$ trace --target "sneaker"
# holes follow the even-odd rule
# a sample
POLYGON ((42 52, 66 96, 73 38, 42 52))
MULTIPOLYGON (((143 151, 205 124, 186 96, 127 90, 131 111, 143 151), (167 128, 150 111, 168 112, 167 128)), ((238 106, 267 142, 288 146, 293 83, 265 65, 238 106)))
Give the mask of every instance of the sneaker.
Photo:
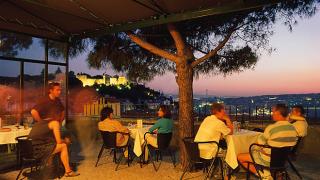
POLYGON ((65 173, 65 175, 63 176, 68 177, 73 177, 81 175, 80 174, 80 173, 72 171, 65 173))

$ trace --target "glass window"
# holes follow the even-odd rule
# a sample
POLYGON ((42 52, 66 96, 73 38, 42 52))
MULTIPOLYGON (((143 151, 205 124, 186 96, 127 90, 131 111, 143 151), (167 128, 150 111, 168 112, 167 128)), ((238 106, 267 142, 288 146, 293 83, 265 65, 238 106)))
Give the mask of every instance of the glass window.
POLYGON ((17 119, 18 119, 19 113, 20 100, 19 83, 20 62, 11 61, 7 60, 0 60, 0 116, 2 119, 2 125, 4 125, 15 124, 17 119))
POLYGON ((45 95, 44 88, 44 69, 45 65, 43 64, 29 63, 25 63, 24 66, 24 113, 25 117, 29 117, 31 108, 34 106, 38 99, 45 95))
POLYGON ((48 68, 48 81, 51 82, 59 82, 61 85, 62 90, 60 98, 64 105, 65 105, 66 91, 66 78, 65 74, 66 68, 65 66, 51 65, 49 65, 48 68))
POLYGON ((49 40, 48 43, 48 47, 49 53, 48 60, 52 62, 65 62, 65 59, 64 55, 66 47, 66 44, 64 43, 51 40, 49 40))
POLYGON ((45 51, 44 46, 41 39, 37 38, 33 38, 29 36, 13 33, 4 32, 0 31, 0 55, 3 56, 9 57, 24 58, 29 59, 44 60, 45 51))

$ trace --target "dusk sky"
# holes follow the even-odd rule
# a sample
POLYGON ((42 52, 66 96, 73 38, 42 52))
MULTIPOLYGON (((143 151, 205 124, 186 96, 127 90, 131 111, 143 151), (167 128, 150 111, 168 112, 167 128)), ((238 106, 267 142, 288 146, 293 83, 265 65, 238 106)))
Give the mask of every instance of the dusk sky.
MULTIPOLYGON (((266 53, 260 57, 258 62, 253 70, 249 69, 244 72, 238 73, 225 77, 221 75, 217 76, 204 75, 194 80, 194 94, 201 95, 205 95, 207 89, 208 95, 221 96, 248 96, 272 94, 312 93, 320 93, 320 57, 319 53, 320 49, 320 12, 316 12, 318 13, 309 19, 298 19, 298 24, 293 28, 293 32, 289 32, 288 28, 281 23, 275 25, 275 33, 270 40, 270 45, 277 50, 270 55, 266 53)), ((168 72, 167 74, 156 78, 150 82, 146 83, 147 86, 165 93, 166 94, 178 94, 178 89, 174 74, 168 72)), ((106 72, 111 75, 116 75, 110 68, 101 70, 89 69, 86 61, 87 53, 83 53, 82 55, 70 60, 70 70, 77 73, 84 72, 94 76, 106 72)), ((36 40, 34 44, 27 50, 20 52, 18 56, 27 58, 44 59, 44 52, 43 47, 39 46, 39 40, 36 40)), ((16 77, 19 72, 19 62, 1 62, 0 71, 2 75, 12 76, 16 77)), ((44 67, 43 65, 32 66, 31 64, 25 63, 26 73, 31 74, 39 74, 44 67)), ((51 66, 49 70, 54 72, 57 67, 51 66)))
MULTIPOLYGON (((278 49, 270 55, 266 54, 261 56, 254 70, 247 70, 244 72, 234 74, 226 77, 221 76, 212 76, 208 75, 200 76, 199 79, 194 80, 194 94, 205 94, 207 89, 208 95, 225 96, 247 96, 271 94, 312 93, 320 93, 320 87, 320 14, 319 11, 316 15, 308 19, 299 19, 298 24, 293 28, 293 32, 289 32, 288 28, 281 24, 275 25, 275 32, 270 41, 271 46, 278 49)), ((156 77, 153 81, 146 83, 147 86, 166 93, 173 94, 178 94, 178 88, 175 79, 174 74, 168 73, 160 77, 156 77)), ((85 72, 94 75, 104 73, 114 74, 110 69, 106 70, 99 70, 89 69, 85 61, 86 54, 84 54, 70 61, 70 69, 76 72, 85 72)))

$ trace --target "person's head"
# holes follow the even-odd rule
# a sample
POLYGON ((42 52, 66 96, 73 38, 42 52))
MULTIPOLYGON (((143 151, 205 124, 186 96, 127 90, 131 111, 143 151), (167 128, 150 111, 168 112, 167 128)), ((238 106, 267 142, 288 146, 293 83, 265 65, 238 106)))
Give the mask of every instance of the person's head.
POLYGON ((52 82, 48 84, 49 94, 52 98, 56 98, 60 96, 61 92, 61 88, 60 83, 56 82, 52 82))
POLYGON ((113 109, 110 107, 105 107, 101 110, 100 115, 100 120, 102 121, 106 119, 107 118, 112 118, 113 113, 113 109))
POLYGON ((220 103, 215 102, 213 103, 212 103, 211 107, 211 111, 213 115, 214 115, 218 118, 223 118, 226 114, 225 110, 224 105, 220 103))
POLYGON ((272 117, 274 121, 281 121, 286 120, 287 117, 289 113, 288 107, 284 104, 277 104, 273 106, 272 109, 272 117))
POLYGON ((171 112, 168 106, 162 105, 160 105, 159 109, 157 113, 158 113, 158 117, 165 118, 171 118, 171 112))
POLYGON ((291 115, 300 116, 304 116, 305 112, 305 111, 302 105, 296 105, 294 106, 293 106, 291 111, 291 115))

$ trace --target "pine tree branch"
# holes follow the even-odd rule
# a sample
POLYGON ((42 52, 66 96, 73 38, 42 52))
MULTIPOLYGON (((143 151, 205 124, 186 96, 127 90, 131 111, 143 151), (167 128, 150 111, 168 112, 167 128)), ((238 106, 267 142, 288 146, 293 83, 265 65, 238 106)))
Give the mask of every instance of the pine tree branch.
POLYGON ((188 44, 192 49, 200 52, 204 54, 205 54, 209 53, 205 51, 192 45, 189 43, 188 44))
POLYGON ((184 54, 184 53, 186 46, 184 41, 180 33, 177 29, 174 24, 169 23, 167 26, 168 29, 175 43, 176 49, 177 47, 177 52, 178 56, 183 56, 184 54))
POLYGON ((134 42, 143 48, 149 51, 154 54, 169 60, 173 62, 177 63, 178 59, 177 56, 159 48, 156 46, 143 40, 136 35, 131 32, 126 32, 126 33, 133 42, 134 42))
POLYGON ((205 55, 203 57, 199 58, 192 62, 191 67, 192 65, 192 69, 193 68, 199 64, 205 61, 215 55, 216 55, 219 50, 221 50, 228 41, 233 33, 234 32, 239 28, 231 28, 230 30, 223 40, 220 42, 219 43, 216 48, 215 48, 205 55))

